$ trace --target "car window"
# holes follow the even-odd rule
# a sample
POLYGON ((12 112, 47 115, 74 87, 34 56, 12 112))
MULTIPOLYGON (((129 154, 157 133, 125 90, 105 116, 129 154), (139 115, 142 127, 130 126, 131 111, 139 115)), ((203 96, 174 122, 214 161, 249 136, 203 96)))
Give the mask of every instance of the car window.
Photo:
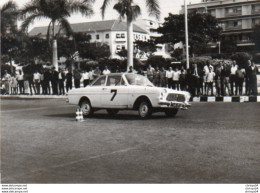
POLYGON ((134 74, 127 74, 125 75, 127 80, 130 85, 146 86, 153 86, 153 85, 145 76, 134 74))
POLYGON ((120 86, 121 85, 121 81, 122 79, 121 75, 119 76, 108 76, 107 85, 108 86, 120 86))
POLYGON ((105 86, 106 78, 106 76, 102 76, 104 77, 100 77, 92 86, 105 86))

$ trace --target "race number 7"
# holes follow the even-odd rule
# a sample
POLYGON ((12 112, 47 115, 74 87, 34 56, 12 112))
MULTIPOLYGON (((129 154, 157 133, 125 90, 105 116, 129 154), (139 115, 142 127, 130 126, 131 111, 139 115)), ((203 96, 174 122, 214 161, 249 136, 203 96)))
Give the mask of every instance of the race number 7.
POLYGON ((117 94, 117 90, 115 89, 116 90, 111 90, 111 93, 114 93, 111 99, 112 102, 117 94))

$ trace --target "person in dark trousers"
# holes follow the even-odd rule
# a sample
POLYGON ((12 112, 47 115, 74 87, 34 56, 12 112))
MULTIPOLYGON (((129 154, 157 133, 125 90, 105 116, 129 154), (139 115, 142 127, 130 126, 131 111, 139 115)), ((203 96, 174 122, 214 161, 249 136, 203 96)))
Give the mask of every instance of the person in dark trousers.
POLYGON ((179 82, 180 84, 180 90, 185 91, 186 91, 186 73, 187 75, 186 71, 182 65, 180 72, 179 82))
POLYGON ((231 91, 231 95, 234 95, 235 92, 237 93, 237 90, 234 92, 234 89, 236 89, 236 84, 235 86, 236 82, 236 73, 238 66, 236 65, 236 61, 234 61, 233 60, 232 65, 230 69, 231 73, 230 71, 230 81, 231 91))
POLYGON ((160 87, 166 87, 166 72, 164 68, 165 67, 161 67, 160 74, 160 87))
POLYGON ((160 84, 160 74, 159 67, 155 67, 157 68, 153 71, 153 83, 155 86, 159 86, 160 84))
POLYGON ((52 71, 51 81, 52 87, 53 95, 58 95, 58 74, 59 74, 55 69, 54 67, 52 71))
POLYGON ((197 64, 194 64, 192 70, 191 69, 192 79, 193 83, 194 81, 193 87, 194 85, 195 93, 193 93, 197 96, 199 96, 201 93, 201 84, 202 86, 201 82, 203 78, 203 74, 202 70, 197 67, 197 64))
POLYGON ((35 92, 36 93, 35 85, 33 79, 33 74, 28 74, 28 78, 27 76, 28 79, 30 91, 30 93, 32 96, 35 92))
POLYGON ((80 84, 81 76, 79 69, 75 69, 73 73, 74 77, 74 84, 75 88, 80 88, 80 84))
POLYGON ((64 95, 65 93, 64 84, 65 76, 64 72, 60 69, 59 68, 58 77, 58 83, 59 91, 59 95, 64 95))
POLYGON ((43 78, 43 86, 44 84, 43 89, 43 94, 47 95, 51 94, 50 87, 51 74, 50 70, 46 69, 44 69, 43 78))
POLYGON ((249 86, 250 90, 249 88, 250 93, 248 94, 252 95, 257 96, 257 77, 258 69, 256 65, 255 66, 254 62, 251 62, 251 65, 249 69, 249 86))
POLYGON ((239 94, 241 96, 243 93, 243 86, 245 74, 243 70, 242 72, 241 66, 240 68, 239 66, 236 72, 236 95, 239 94))
POLYGON ((66 90, 67 92, 72 89, 72 78, 73 76, 71 70, 69 70, 69 71, 66 75, 65 77, 66 81, 66 90))
POLYGON ((17 76, 18 83, 19 87, 20 94, 24 94, 24 75, 23 75, 21 70, 20 70, 18 75, 17 76))
POLYGON ((250 78, 249 74, 250 74, 251 61, 249 59, 246 67, 245 70, 245 93, 246 95, 250 95, 250 78))
POLYGON ((215 71, 215 80, 216 94, 218 97, 222 95, 222 93, 221 88, 222 90, 221 81, 221 73, 222 69, 221 64, 218 64, 215 71))
POLYGON ((223 97, 224 95, 228 95, 232 94, 230 92, 230 85, 229 87, 230 79, 230 73, 231 75, 230 67, 225 63, 224 62, 223 68, 221 72, 221 76, 223 83, 223 97), (227 90, 228 92, 225 91, 227 90))

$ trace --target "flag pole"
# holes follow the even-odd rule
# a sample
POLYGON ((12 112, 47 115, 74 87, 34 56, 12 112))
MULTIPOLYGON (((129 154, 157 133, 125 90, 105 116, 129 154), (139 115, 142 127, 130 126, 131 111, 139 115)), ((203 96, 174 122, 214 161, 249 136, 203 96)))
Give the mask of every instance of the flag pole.
POLYGON ((189 49, 188 34, 188 16, 187 7, 186 0, 184 0, 184 4, 185 18, 185 33, 186 49, 186 58, 187 64, 186 62, 186 67, 188 70, 190 66, 189 61, 189 49))

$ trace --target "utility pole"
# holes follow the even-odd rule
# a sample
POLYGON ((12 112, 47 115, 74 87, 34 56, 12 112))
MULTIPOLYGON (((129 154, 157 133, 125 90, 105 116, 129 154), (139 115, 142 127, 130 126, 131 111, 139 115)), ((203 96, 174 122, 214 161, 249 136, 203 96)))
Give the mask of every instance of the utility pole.
POLYGON ((185 18, 185 33, 186 49, 186 62, 187 60, 186 64, 186 68, 189 69, 190 66, 189 61, 189 49, 188 34, 188 16, 187 7, 186 0, 184 0, 184 4, 185 18))

